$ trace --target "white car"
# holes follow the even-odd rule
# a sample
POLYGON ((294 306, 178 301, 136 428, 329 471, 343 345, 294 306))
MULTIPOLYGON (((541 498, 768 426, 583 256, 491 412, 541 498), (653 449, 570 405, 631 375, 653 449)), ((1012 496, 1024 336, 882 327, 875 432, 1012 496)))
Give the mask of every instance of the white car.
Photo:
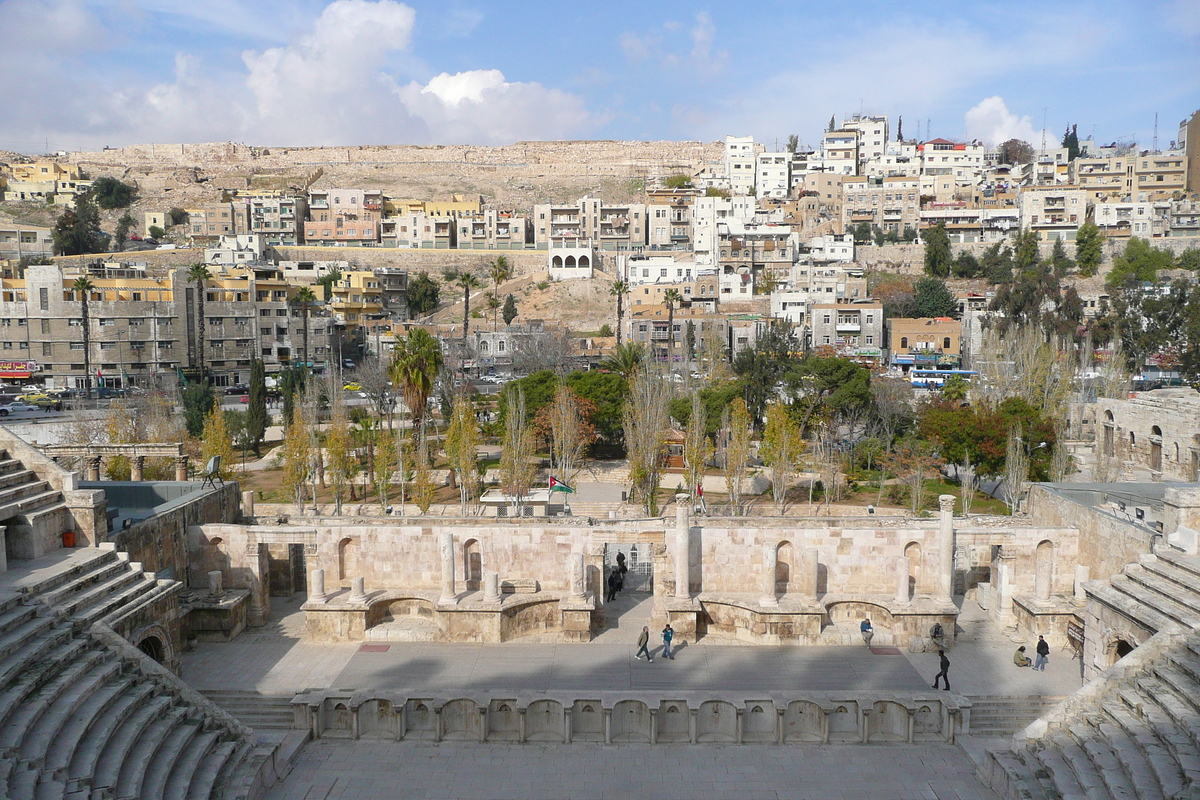
POLYGON ((36 406, 21 402, 13 402, 4 405, 0 405, 0 416, 7 416, 11 414, 26 412, 35 412, 41 410, 36 406))

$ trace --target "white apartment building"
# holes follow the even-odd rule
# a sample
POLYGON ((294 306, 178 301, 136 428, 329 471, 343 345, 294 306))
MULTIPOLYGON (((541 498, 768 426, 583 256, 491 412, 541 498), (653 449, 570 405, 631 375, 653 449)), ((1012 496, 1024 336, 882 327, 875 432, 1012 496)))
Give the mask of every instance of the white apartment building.
POLYGON ((790 190, 790 153, 762 153, 757 156, 755 191, 758 198, 787 198, 790 190))
POLYGON ((220 238, 216 247, 206 248, 204 257, 207 264, 229 266, 246 263, 255 263, 263 260, 265 250, 261 236, 257 234, 224 234, 220 238))
POLYGON ((590 241, 597 250, 614 251, 638 250, 646 246, 647 240, 646 204, 608 204, 599 199, 585 196, 573 204, 535 204, 533 208, 533 220, 534 240, 535 244, 555 246, 590 241))
POLYGON ((809 258, 815 262, 853 262, 855 258, 855 245, 853 236, 849 234, 829 234, 821 236, 813 237, 809 240, 809 258))
POLYGON ((906 229, 916 230, 919 223, 921 185, 919 178, 872 178, 865 175, 843 181, 843 203, 842 210, 843 232, 850 232, 854 226, 866 223, 875 228, 900 234, 906 229))
POLYGON ((984 168, 985 156, 985 147, 979 142, 955 142, 942 138, 926 141, 917 147, 921 156, 921 175, 926 176, 951 176, 958 185, 964 186, 976 184, 984 168))
POLYGON ((822 146, 824 171, 842 175, 858 175, 858 169, 860 132, 856 130, 846 130, 841 129, 833 131, 824 132, 822 146))
POLYGON ((882 158, 888 145, 889 131, 888 118, 883 116, 860 115, 856 114, 842 122, 841 128, 845 130, 854 130, 859 132, 859 161, 877 160, 882 158))
POLYGON ((888 177, 914 177, 920 175, 922 165, 918 145, 914 142, 893 141, 888 143, 882 156, 874 158, 867 158, 864 162, 863 171, 867 176, 888 177))
POLYGON ((1069 177, 1069 161, 1067 148, 1049 148, 1035 154, 1033 166, 1032 182, 1036 185, 1051 185, 1068 182, 1069 177))
POLYGON ((693 205, 697 197, 703 194, 700 189, 654 189, 647 191, 647 201, 646 208, 649 246, 653 250, 692 250, 692 229, 693 205))
POLYGON ((734 196, 729 198, 717 197, 696 197, 693 208, 692 237, 694 255, 697 263, 710 266, 716 263, 715 254, 719 246, 718 224, 731 220, 737 220, 745 224, 753 221, 756 213, 756 205, 754 196, 734 196))
POLYGON ((1042 187, 1027 187, 1019 194, 1019 204, 1021 227, 1023 231, 1031 230, 1037 233, 1040 239, 1049 240, 1061 238, 1073 240, 1079 227, 1085 221, 1087 206, 1087 192, 1081 188, 1065 186, 1046 186, 1042 187))
MULTIPOLYGON (((702 272, 694 260, 678 260, 672 255, 633 255, 619 258, 618 271, 631 287, 649 284, 665 284, 691 281, 702 272)), ((706 272, 713 272, 710 267, 706 272)))
POLYGON ((1143 238, 1161 237, 1169 233, 1171 218, 1171 202, 1166 200, 1150 202, 1098 202, 1093 206, 1095 223, 1107 237, 1120 237, 1137 236, 1143 238))
POLYGON ((756 163, 756 150, 753 136, 740 137, 726 136, 725 155, 725 173, 729 180, 731 190, 734 195, 754 195, 754 190, 756 163))

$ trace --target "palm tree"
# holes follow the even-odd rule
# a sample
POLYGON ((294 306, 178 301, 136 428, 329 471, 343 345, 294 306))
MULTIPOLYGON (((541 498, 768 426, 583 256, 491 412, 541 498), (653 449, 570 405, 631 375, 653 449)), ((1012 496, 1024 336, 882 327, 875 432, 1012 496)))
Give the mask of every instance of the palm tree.
POLYGON ((302 334, 303 352, 302 363, 306 364, 306 369, 310 371, 312 364, 309 355, 309 320, 308 313, 310 305, 317 300, 316 295, 309 286, 301 286, 292 299, 292 303, 300 306, 302 311, 302 334))
POLYGON ((608 293, 616 298, 617 327, 616 336, 616 340, 618 347, 622 344, 622 335, 624 308, 623 300, 629 289, 629 284, 624 280, 620 279, 612 282, 608 293))
POLYGON ((394 384, 399 387, 411 414, 414 434, 424 419, 428 398, 433 390, 434 380, 444 362, 439 342, 424 329, 415 328, 395 344, 390 371, 394 384))
POLYGON ((94 286, 88 277, 82 276, 73 281, 72 288, 80 300, 81 304, 81 309, 84 361, 84 389, 85 399, 90 399, 91 395, 90 342, 89 303, 89 295, 94 286))
POLYGON ((663 297, 664 302, 667 307, 669 319, 668 328, 667 353, 669 362, 671 354, 674 347, 674 339, 673 324, 675 307, 682 301, 682 296, 679 290, 671 288, 665 291, 663 297))
POLYGON ((196 289, 198 309, 198 324, 197 328, 198 334, 197 338, 199 355, 199 366, 201 377, 205 374, 206 355, 204 347, 205 343, 205 297, 204 282, 212 277, 205 263, 196 263, 188 270, 188 280, 196 282, 196 289))
POLYGON ((508 261, 505 256, 499 255, 488 267, 490 276, 493 282, 492 302, 488 306, 493 309, 494 331, 498 325, 497 318, 499 309, 501 304, 499 298, 499 287, 501 283, 511 278, 513 273, 512 265, 508 261))
POLYGON ((463 323, 463 336, 464 342, 468 336, 470 301, 471 290, 480 288, 481 282, 474 274, 466 270, 451 269, 444 272, 444 277, 446 281, 457 285, 463 289, 464 298, 463 323))
POLYGON ((601 363, 602 368, 619 374, 627 380, 631 380, 641 367, 645 357, 645 349, 639 344, 635 342, 630 342, 622 345, 618 345, 611 356, 601 363))

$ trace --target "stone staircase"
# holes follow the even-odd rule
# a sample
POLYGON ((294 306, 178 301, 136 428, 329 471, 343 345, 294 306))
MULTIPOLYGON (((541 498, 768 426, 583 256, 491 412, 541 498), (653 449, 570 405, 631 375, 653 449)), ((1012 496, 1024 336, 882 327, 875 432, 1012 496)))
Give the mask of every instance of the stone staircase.
POLYGON ((1155 553, 1142 556, 1138 562, 1127 566, 1123 572, 1108 581, 1091 581, 1086 585, 1089 596, 1132 619, 1152 631, 1184 632, 1200 629, 1200 559, 1182 554, 1167 546, 1161 546, 1155 553))
POLYGON ((0 520, 19 515, 26 517, 31 525, 36 525, 39 518, 56 513, 66 508, 61 492, 55 489, 46 481, 39 479, 35 472, 26 468, 22 462, 12 457, 7 450, 0 449, 0 520))
POLYGON ((260 743, 254 733, 174 677, 108 628, 163 594, 179 590, 178 582, 154 580, 112 547, 79 549, 49 569, 33 571, 27 579, 0 590, 0 796, 14 800, 153 798, 188 800, 194 798, 247 798, 261 791, 263 768, 272 769, 276 743, 260 743))
POLYGON ((291 730, 293 726, 292 694, 282 695, 268 695, 251 691, 229 690, 202 690, 201 694, 228 712, 244 724, 255 729, 291 730))
POLYGON ((1010 736, 1025 728, 1059 703, 1064 698, 1045 696, 984 695, 971 697, 970 728, 972 736, 985 737, 1005 737, 1010 736))

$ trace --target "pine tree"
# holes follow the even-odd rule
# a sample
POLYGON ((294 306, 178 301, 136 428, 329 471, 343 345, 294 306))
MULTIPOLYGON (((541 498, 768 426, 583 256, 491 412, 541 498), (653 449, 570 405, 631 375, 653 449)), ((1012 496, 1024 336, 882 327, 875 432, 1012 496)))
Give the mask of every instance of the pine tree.
POLYGON ((506 325, 511 325, 513 321, 519 314, 515 300, 514 295, 508 294, 504 302, 503 308, 501 313, 506 325))
POLYGON ((1081 278, 1095 276, 1099 270, 1102 254, 1102 245, 1104 238, 1097 226, 1090 222, 1085 222, 1078 230, 1075 242, 1076 260, 1081 278))

